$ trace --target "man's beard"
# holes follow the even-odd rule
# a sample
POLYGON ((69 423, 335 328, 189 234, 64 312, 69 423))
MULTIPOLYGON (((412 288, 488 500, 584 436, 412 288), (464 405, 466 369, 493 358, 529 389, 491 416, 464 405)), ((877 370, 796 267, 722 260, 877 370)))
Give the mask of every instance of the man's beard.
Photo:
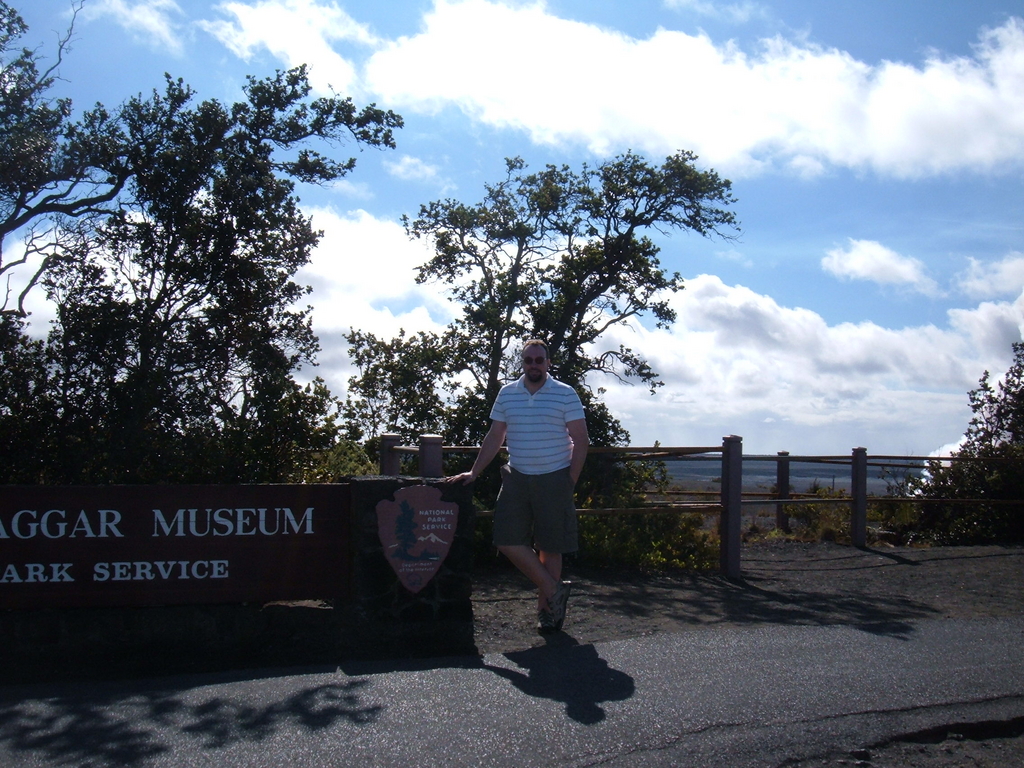
POLYGON ((535 383, 542 381, 545 375, 543 371, 537 370, 526 370, 526 377, 530 382, 535 383))

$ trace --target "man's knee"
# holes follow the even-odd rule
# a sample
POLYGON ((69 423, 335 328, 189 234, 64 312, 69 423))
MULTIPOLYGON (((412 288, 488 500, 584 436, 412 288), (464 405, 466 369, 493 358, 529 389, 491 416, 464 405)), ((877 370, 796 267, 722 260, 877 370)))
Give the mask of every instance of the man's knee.
POLYGON ((497 550, 502 554, 506 556, 513 555, 521 553, 525 550, 533 551, 533 548, 527 545, 513 544, 515 545, 496 545, 497 550))

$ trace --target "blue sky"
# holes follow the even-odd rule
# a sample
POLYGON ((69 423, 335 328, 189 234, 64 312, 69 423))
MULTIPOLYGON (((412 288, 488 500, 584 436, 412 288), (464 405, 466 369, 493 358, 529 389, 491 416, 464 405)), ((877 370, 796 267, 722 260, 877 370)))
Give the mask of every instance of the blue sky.
MULTIPOLYGON (((672 298, 680 320, 667 332, 641 322, 608 338, 645 352, 666 383, 657 393, 596 379, 637 444, 708 445, 728 434, 742 435, 746 452, 843 453, 862 445, 872 453, 927 454, 959 440, 970 417, 966 395, 985 370, 1001 375, 1024 328, 1024 2, 868 0, 852 3, 679 0, 447 0, 397 2, 310 0, 86 0, 75 25, 75 46, 62 66, 59 90, 82 109, 99 100, 109 106, 161 86, 164 71, 184 79, 204 98, 236 101, 245 78, 307 62, 314 86, 395 110, 406 118, 396 151, 363 150, 351 177, 328 190, 302 189, 302 201, 326 235, 303 279, 314 287, 314 324, 324 346, 317 371, 340 396, 350 373, 342 334, 351 326, 390 336, 398 330, 440 329, 455 312, 435 286, 415 286, 412 269, 428 257, 423 244, 406 240, 398 221, 429 201, 449 196, 473 203, 503 173, 505 156, 521 155, 535 169, 549 163, 592 164, 632 149, 656 163, 679 148, 697 152, 700 164, 732 180, 742 232, 737 241, 706 240, 681 232, 660 240, 664 266, 686 278, 686 290, 672 298)), ((71 18, 68 0, 33 0, 16 6, 32 28, 26 43, 46 54, 71 18)), ((48 311, 38 304, 34 320, 42 326, 48 311)))

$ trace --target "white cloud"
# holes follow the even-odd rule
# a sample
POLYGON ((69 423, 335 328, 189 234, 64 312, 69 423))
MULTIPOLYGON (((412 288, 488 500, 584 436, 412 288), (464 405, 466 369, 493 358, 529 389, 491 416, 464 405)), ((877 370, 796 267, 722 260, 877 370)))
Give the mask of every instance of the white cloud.
POLYGON ((734 249, 715 251, 716 257, 726 261, 730 261, 739 264, 744 267, 750 268, 754 266, 754 261, 741 252, 734 249))
POLYGON ((980 299, 1019 294, 1024 288, 1024 253, 1012 252, 998 262, 985 263, 973 258, 969 258, 969 266, 965 273, 958 275, 959 287, 967 296, 980 299))
POLYGON ((341 214, 331 209, 311 209, 314 227, 325 232, 309 264, 298 273, 297 282, 313 286, 313 293, 308 302, 313 306, 314 329, 321 341, 318 370, 309 374, 323 376, 334 394, 341 395, 352 372, 343 335, 353 328, 372 333, 384 338, 393 338, 402 329, 412 333, 419 331, 440 332, 451 319, 455 310, 434 286, 423 286, 415 284, 415 269, 432 255, 423 241, 410 241, 400 223, 377 218, 362 210, 341 214))
POLYGON ((875 241, 850 239, 848 249, 837 248, 829 250, 821 262, 823 269, 841 279, 865 280, 884 285, 905 286, 924 294, 935 295, 939 293, 937 283, 925 274, 923 263, 917 259, 901 255, 875 241))
POLYGON ((180 6, 173 0, 145 0, 133 3, 128 0, 100 0, 96 3, 87 3, 83 5, 82 12, 85 18, 113 17, 120 26, 127 30, 135 37, 155 47, 164 49, 175 55, 181 55, 183 51, 182 30, 180 22, 175 20, 183 16, 180 6))
POLYGON ((693 12, 700 15, 724 20, 735 23, 745 23, 753 18, 766 15, 766 10, 764 6, 755 2, 729 3, 712 2, 709 0, 665 0, 666 7, 693 12))
POLYGON ((306 63, 310 68, 310 82, 320 92, 334 91, 347 95, 360 91, 354 64, 333 49, 336 43, 353 43, 363 46, 376 46, 379 41, 366 26, 357 22, 334 2, 319 3, 315 0, 263 0, 255 3, 229 2, 221 4, 217 9, 234 20, 202 21, 198 25, 211 34, 240 58, 248 60, 257 49, 264 48, 291 68, 306 63))
POLYGON ((555 16, 541 4, 514 6, 489 0, 439 1, 424 18, 422 33, 395 40, 374 54, 366 66, 367 86, 399 109, 433 111, 454 104, 476 119, 495 126, 523 130, 538 143, 582 143, 600 155, 630 147, 666 154, 686 146, 731 175, 754 172, 766 164, 787 165, 799 174, 816 174, 831 166, 875 169, 880 173, 911 177, 962 169, 996 171, 1019 166, 1024 155, 1024 21, 1016 19, 982 34, 973 58, 944 59, 935 54, 920 65, 889 62, 874 65, 858 61, 845 52, 774 38, 750 55, 733 44, 661 28, 646 40, 555 16))
POLYGON ((988 351, 999 350, 1009 351, 1011 343, 1024 340, 1024 292, 1013 302, 983 302, 973 309, 954 308, 947 311, 952 328, 969 340, 972 345, 988 351))
POLYGON ((397 160, 385 160, 384 165, 390 174, 400 179, 411 181, 421 181, 435 179, 438 173, 438 168, 419 159, 408 155, 400 155, 397 160))
POLYGON ((374 190, 369 183, 361 181, 354 181, 349 178, 341 178, 332 182, 327 186, 333 193, 353 199, 364 200, 369 200, 375 197, 374 190))
POLYGON ((726 434, 742 434, 747 452, 795 451, 837 453, 862 444, 875 453, 923 453, 960 437, 970 416, 966 395, 984 370, 1004 371, 1011 358, 1010 341, 1020 340, 1024 322, 1024 299, 951 312, 947 328, 926 325, 896 330, 870 323, 829 325, 822 317, 806 309, 785 307, 744 287, 725 285, 718 277, 702 275, 687 281, 687 289, 671 298, 679 319, 672 329, 617 329, 607 341, 643 350, 666 384, 652 397, 643 387, 607 382, 609 405, 630 430, 635 444, 668 443, 712 446, 726 434))
MULTIPOLYGON (((666 384, 653 397, 641 386, 627 386, 610 379, 591 383, 607 387, 606 402, 631 432, 634 444, 716 445, 725 434, 742 434, 747 453, 769 453, 779 450, 833 454, 862 445, 874 453, 921 454, 960 438, 970 417, 966 394, 984 371, 1002 372, 1011 360, 1010 342, 1021 340, 1024 329, 1024 295, 1012 302, 984 302, 976 307, 950 310, 948 324, 889 329, 870 322, 830 325, 813 310, 779 305, 774 299, 708 274, 687 280, 685 290, 670 299, 679 319, 671 329, 618 328, 604 340, 609 348, 621 343, 645 353, 666 384)), ((433 285, 419 286, 414 283, 415 268, 431 255, 425 242, 409 240, 398 222, 378 219, 361 210, 344 214, 322 209, 313 211, 314 225, 326 232, 312 262, 298 277, 313 285, 314 326, 324 345, 318 371, 336 394, 342 395, 351 369, 342 335, 352 326, 390 338, 400 330, 439 332, 457 311, 433 285)))
POLYGON ((415 284, 416 268, 432 256, 425 241, 409 239, 400 223, 376 218, 362 209, 342 215, 331 209, 312 209, 313 225, 324 233, 309 265, 299 273, 298 280, 314 287, 314 320, 318 329, 346 329, 353 327, 389 335, 397 332, 406 317, 412 318, 411 330, 440 330, 452 317, 452 308, 434 287, 415 284))
MULTIPOLYGON (((223 6, 236 23, 215 28, 224 42, 245 57, 262 45, 289 64, 310 60, 309 51, 346 76, 330 78, 337 88, 361 89, 400 113, 459 109, 479 122, 523 132, 536 142, 583 145, 602 154, 630 147, 655 154, 689 147, 729 175, 780 165, 807 176, 842 167, 910 177, 960 170, 1015 170, 1024 156, 1024 22, 1014 20, 983 34, 973 57, 949 59, 936 54, 917 64, 860 62, 845 52, 774 38, 752 52, 733 44, 662 29, 644 40, 555 16, 541 3, 438 2, 424 16, 419 33, 384 42, 350 19, 335 32, 328 22, 338 6, 310 0, 223 6), (351 51, 363 45, 364 69, 351 51)), ((770 297, 704 274, 673 299, 680 320, 671 330, 619 330, 610 339, 646 353, 667 384, 656 395, 608 381, 608 402, 639 442, 713 444, 729 433, 743 434, 748 451, 840 452, 861 444, 874 452, 919 453, 958 439, 970 417, 966 396, 984 369, 1003 371, 1024 327, 1024 296, 949 310, 947 323, 894 329, 870 323, 832 325, 810 309, 780 306, 770 297)), ((321 371, 340 395, 348 365, 341 335, 353 325, 388 337, 404 330, 439 330, 454 312, 434 286, 415 286, 413 269, 429 256, 423 243, 408 241, 399 225, 359 212, 317 211, 314 225, 328 232, 305 276, 316 285, 314 322, 325 347, 321 371)), ((940 290, 921 262, 872 241, 851 240, 827 253, 822 266, 837 276, 935 294, 940 290)), ((998 265, 971 264, 959 285, 977 299, 1013 298, 1001 285, 1014 278, 1018 253, 998 265)), ((401 179, 427 179, 438 170, 415 157, 393 159, 388 170, 401 179)))
MULTIPOLYGON (((235 0, 219 7, 234 20, 200 23, 240 57, 262 46, 290 66, 310 62, 314 86, 362 96, 374 93, 400 111, 434 112, 453 106, 489 125, 523 131, 539 144, 581 144, 600 155, 632 148, 652 154, 668 154, 682 147, 695 151, 705 162, 734 177, 778 165, 800 175, 818 175, 833 167, 863 168, 905 179, 962 170, 1009 172, 1024 162, 1024 20, 1012 18, 998 28, 981 31, 972 57, 945 58, 936 52, 920 63, 858 61, 846 52, 777 37, 763 41, 757 51, 743 51, 734 43, 662 28, 645 39, 553 15, 543 3, 513 3, 496 0, 438 0, 423 18, 421 33, 384 42, 334 3, 315 0, 261 0, 251 5, 235 0), (354 43, 374 50, 363 70, 336 50, 339 43, 354 43)), ((676 0, 692 10, 741 16, 759 11, 754 3, 718 4, 676 0)))

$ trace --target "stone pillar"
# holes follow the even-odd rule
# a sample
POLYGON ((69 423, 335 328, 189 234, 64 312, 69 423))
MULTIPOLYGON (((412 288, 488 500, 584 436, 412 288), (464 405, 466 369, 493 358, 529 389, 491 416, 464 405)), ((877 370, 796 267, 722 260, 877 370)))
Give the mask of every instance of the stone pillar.
POLYGON ((424 478, 440 478, 444 476, 443 465, 443 438, 439 435, 425 434, 420 436, 418 459, 419 463, 419 475, 424 478))
POLYGON ((380 436, 380 448, 379 467, 381 475, 390 476, 398 476, 400 473, 400 454, 392 450, 401 444, 401 437, 396 434, 385 434, 380 436))
POLYGON ((392 658, 474 654, 471 571, 475 517, 470 486, 402 477, 351 478, 354 558, 352 617, 360 656, 371 658, 392 658), (393 500, 396 491, 414 485, 426 485, 441 492, 440 501, 458 504, 455 532, 449 551, 435 575, 417 592, 413 593, 402 584, 381 541, 377 509, 380 502, 393 500))
POLYGON ((776 527, 785 533, 790 533, 790 525, 789 516, 785 511, 785 505, 781 501, 790 499, 790 461, 788 451, 779 451, 777 463, 777 480, 776 485, 777 491, 776 518, 776 527))
POLYGON ((860 447, 853 449, 852 455, 851 472, 851 542, 854 547, 862 548, 866 547, 867 480, 867 459, 866 448, 860 447))
POLYGON ((720 523, 720 569, 728 578, 740 578, 740 572, 742 465, 742 438, 738 436, 728 436, 723 438, 722 472, 721 477, 721 497, 722 513, 720 523))

